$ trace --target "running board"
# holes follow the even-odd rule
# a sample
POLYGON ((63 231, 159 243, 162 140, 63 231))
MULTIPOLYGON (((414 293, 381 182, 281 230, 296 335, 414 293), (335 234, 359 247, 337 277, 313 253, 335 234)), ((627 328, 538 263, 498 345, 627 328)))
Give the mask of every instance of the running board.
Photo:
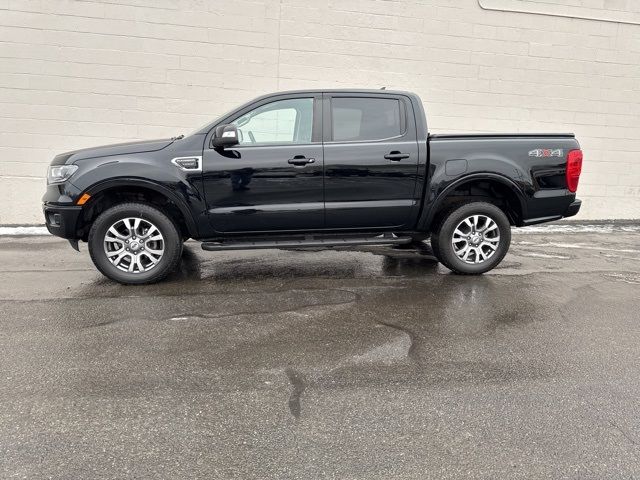
POLYGON ((202 243, 202 249, 209 251, 259 249, 305 248, 306 247, 332 247, 366 245, 390 245, 407 244, 412 242, 412 237, 382 236, 377 237, 325 238, 310 238, 286 240, 237 241, 228 240, 221 242, 214 242, 208 241, 202 243))

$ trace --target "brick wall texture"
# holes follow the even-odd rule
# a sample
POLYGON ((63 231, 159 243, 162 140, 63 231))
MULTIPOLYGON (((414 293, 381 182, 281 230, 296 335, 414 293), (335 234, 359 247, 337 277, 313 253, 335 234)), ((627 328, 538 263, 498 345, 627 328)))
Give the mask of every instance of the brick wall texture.
POLYGON ((273 91, 303 88, 382 87, 415 91, 424 99, 431 132, 576 132, 586 156, 579 194, 584 201, 581 219, 640 218, 640 33, 638 0, 225 0, 0 0, 0 224, 41 224, 40 203, 47 164, 57 152, 135 139, 166 137, 188 132, 254 96, 273 91))

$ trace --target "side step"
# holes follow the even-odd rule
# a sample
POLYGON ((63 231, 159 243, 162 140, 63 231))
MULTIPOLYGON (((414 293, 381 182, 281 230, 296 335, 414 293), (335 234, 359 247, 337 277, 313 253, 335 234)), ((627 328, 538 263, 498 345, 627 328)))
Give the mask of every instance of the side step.
POLYGON ((303 248, 306 247, 332 247, 362 245, 390 245, 407 244, 412 242, 412 237, 400 237, 392 235, 382 235, 374 237, 335 237, 324 238, 312 237, 282 240, 268 240, 250 241, 244 240, 240 241, 228 240, 217 242, 207 241, 202 243, 202 249, 209 251, 259 249, 303 248))

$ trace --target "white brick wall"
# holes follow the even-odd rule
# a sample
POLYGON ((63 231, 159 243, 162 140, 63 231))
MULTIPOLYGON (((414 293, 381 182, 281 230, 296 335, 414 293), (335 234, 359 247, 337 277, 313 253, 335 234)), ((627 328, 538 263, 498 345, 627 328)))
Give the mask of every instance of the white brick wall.
MULTIPOLYGON (((640 218, 640 26, 635 24, 482 9, 478 0, 225 0, 0 0, 0 224, 41 223, 40 203, 46 166, 56 152, 132 139, 170 136, 188 131, 249 98, 269 91, 313 87, 387 87, 417 91, 425 101, 431 131, 544 131, 574 131, 581 142, 586 158, 579 193, 585 201, 580 218, 640 218)), ((536 4, 537 9, 554 3, 619 15, 637 16, 636 0, 500 0, 536 4)))

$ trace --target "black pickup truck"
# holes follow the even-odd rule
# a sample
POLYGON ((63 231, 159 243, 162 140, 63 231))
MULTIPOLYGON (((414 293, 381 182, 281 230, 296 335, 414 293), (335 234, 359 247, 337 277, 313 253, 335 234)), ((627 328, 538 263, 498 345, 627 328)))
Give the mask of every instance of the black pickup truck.
POLYGON ((575 196, 582 164, 582 152, 573 134, 511 134, 429 135, 423 106, 418 96, 407 92, 379 90, 311 90, 271 94, 253 100, 186 136, 98 147, 56 155, 49 168, 43 208, 48 231, 67 240, 77 249, 79 240, 86 241, 94 264, 106 276, 121 283, 138 284, 161 280, 179 264, 184 240, 191 238, 201 241, 203 250, 316 247, 373 244, 405 244, 430 238, 435 256, 454 273, 479 274, 491 270, 503 259, 510 245, 510 228, 534 224, 576 215, 582 203, 575 196))

